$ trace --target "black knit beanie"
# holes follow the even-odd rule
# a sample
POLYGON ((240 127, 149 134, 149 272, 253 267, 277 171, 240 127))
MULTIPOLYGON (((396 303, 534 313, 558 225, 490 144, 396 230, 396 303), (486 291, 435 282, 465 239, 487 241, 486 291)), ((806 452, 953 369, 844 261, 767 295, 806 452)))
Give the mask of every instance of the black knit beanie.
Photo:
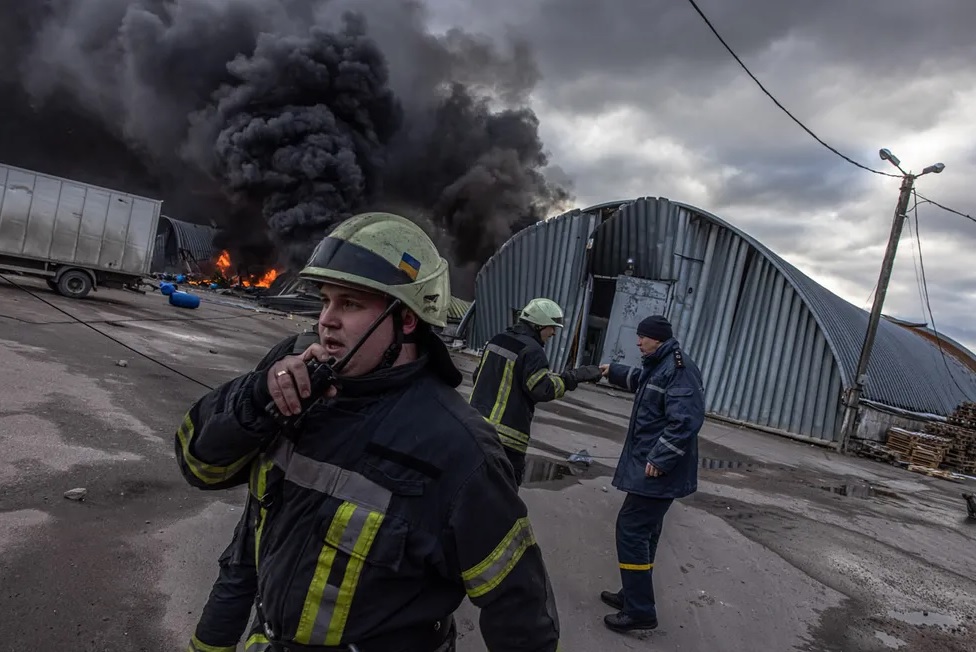
POLYGON ((663 316, 659 315, 654 315, 646 318, 639 323, 637 330, 638 335, 662 342, 666 341, 672 337, 672 327, 668 320, 663 316))

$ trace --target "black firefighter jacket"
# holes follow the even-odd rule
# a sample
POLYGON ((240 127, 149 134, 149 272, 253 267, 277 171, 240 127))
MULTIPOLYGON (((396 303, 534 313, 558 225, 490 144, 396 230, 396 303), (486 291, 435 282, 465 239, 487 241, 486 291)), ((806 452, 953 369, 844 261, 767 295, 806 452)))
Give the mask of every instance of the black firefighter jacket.
POLYGON ((469 401, 496 430, 503 445, 516 453, 525 454, 530 441, 530 429, 536 404, 560 399, 568 391, 575 390, 578 384, 574 369, 558 374, 550 371, 548 359, 538 334, 534 328, 522 323, 518 323, 491 338, 485 348, 478 366, 472 374, 473 386, 469 401))
MULTIPOLYGON (((466 595, 481 609, 480 628, 489 651, 553 652, 558 646, 558 619, 550 582, 510 468, 493 429, 454 391, 461 379, 440 340, 430 335, 427 353, 417 362, 342 383, 340 398, 311 408, 299 431, 284 438, 262 409, 269 399, 260 381, 264 371, 245 374, 211 391, 190 408, 175 438, 176 456, 186 481, 202 489, 219 490, 246 483, 261 505, 255 526, 258 590, 264 616, 276 639, 306 645, 342 646, 384 639, 390 652, 409 649, 410 632, 426 631, 455 611, 466 595), (388 645, 391 638, 404 647, 388 645)), ((253 631, 247 649, 266 650, 264 633, 253 631)))

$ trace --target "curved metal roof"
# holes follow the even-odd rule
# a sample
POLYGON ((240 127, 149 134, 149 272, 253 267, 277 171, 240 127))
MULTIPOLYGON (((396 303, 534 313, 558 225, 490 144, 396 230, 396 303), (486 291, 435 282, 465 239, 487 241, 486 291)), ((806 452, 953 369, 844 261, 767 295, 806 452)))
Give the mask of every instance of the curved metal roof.
MULTIPOLYGON (((585 312, 586 276, 586 242, 599 220, 596 216, 575 209, 521 229, 503 244, 478 272, 475 283, 475 308, 469 309, 468 314, 473 317, 468 342, 473 348, 480 348, 489 339, 512 323, 514 313, 534 297, 543 296, 553 299, 563 308, 565 323, 575 325, 585 312)), ((572 328, 561 329, 544 345, 551 367, 558 372, 563 370, 573 351, 572 328)))
POLYGON ((460 322, 468 311, 473 302, 465 300, 455 296, 452 296, 448 311, 447 318, 450 321, 460 322))
MULTIPOLYGON (((882 318, 879 326, 868 369, 863 398, 880 403, 917 412, 949 415, 961 402, 976 400, 976 376, 954 356, 941 352, 937 344, 913 331, 882 318)), ((691 205, 675 202, 675 206, 680 206, 732 231, 770 261, 793 287, 812 313, 837 361, 844 386, 852 386, 870 314, 823 287, 747 233, 712 214, 691 205)))
POLYGON ((208 225, 195 224, 175 219, 162 214, 160 222, 165 222, 172 231, 176 239, 177 250, 184 253, 187 258, 194 261, 209 261, 219 253, 213 245, 213 240, 217 229, 208 225))

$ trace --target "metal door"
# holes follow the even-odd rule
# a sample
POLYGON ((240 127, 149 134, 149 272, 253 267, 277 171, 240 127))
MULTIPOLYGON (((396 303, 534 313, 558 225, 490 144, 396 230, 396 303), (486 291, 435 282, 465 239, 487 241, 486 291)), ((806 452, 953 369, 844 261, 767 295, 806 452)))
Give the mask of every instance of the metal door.
POLYGON ((622 275, 617 278, 614 298, 607 330, 601 363, 618 363, 636 366, 640 364, 640 354, 637 344, 636 330, 639 322, 648 316, 656 314, 666 315, 669 301, 671 281, 652 280, 622 275))

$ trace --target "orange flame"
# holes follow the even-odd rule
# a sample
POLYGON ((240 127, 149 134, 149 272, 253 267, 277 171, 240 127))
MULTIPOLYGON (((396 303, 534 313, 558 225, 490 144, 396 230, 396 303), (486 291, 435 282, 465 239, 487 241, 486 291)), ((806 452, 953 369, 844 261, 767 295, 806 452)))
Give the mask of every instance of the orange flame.
POLYGON ((237 276, 230 276, 228 273, 232 266, 231 256, 227 250, 222 250, 215 263, 221 275, 227 280, 232 282, 236 280, 237 284, 244 287, 258 287, 267 288, 272 284, 279 274, 278 270, 272 268, 256 279, 255 274, 248 278, 237 276))
POLYGON ((265 273, 255 284, 256 286, 261 287, 270 287, 270 286, 278 276, 278 271, 272 268, 265 273))
POLYGON ((220 254, 215 263, 218 268, 224 275, 231 266, 231 259, 228 251, 223 250, 220 254))

